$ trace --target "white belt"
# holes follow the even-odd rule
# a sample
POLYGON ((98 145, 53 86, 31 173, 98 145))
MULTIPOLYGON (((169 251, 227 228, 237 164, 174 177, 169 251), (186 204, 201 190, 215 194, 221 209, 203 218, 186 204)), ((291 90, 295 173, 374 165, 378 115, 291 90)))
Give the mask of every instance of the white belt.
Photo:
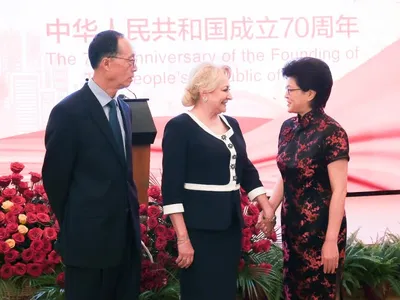
POLYGON ((222 192, 235 191, 240 189, 240 185, 238 184, 217 185, 199 184, 189 183, 185 183, 184 186, 185 189, 189 190, 208 191, 222 192))

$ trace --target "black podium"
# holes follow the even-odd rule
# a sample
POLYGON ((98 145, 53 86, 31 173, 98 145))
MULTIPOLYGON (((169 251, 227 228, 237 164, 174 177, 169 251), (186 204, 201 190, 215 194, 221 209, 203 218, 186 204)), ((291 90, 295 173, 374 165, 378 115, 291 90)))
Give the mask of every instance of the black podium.
POLYGON ((133 169, 133 178, 136 184, 138 191, 138 199, 140 204, 147 204, 148 200, 147 191, 149 186, 150 168, 150 162, 151 144, 153 144, 157 133, 157 131, 148 103, 149 99, 132 99, 126 98, 122 100, 130 106, 132 114, 132 147, 133 169))

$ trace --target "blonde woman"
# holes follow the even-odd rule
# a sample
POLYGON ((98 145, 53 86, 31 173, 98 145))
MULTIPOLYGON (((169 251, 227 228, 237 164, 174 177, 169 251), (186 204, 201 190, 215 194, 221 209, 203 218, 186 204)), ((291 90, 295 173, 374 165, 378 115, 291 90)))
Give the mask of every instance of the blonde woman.
MULTIPOLYGON (((179 255, 176 263, 183 269, 180 278, 182 300, 234 300, 236 296, 236 280, 241 251, 242 228, 243 222, 241 210, 239 190, 241 186, 248 194, 251 200, 258 200, 263 210, 261 217, 268 221, 273 219, 274 215, 259 178, 259 174, 248 158, 246 151, 246 145, 239 124, 234 118, 223 115, 226 111, 228 103, 232 98, 229 85, 230 69, 209 64, 202 64, 195 71, 186 89, 183 101, 184 106, 193 107, 189 111, 173 118, 166 125, 162 142, 163 156, 163 166, 162 187, 165 215, 169 215, 177 235, 177 244, 179 255)), ((270 231, 272 223, 265 222, 263 231, 270 231)))

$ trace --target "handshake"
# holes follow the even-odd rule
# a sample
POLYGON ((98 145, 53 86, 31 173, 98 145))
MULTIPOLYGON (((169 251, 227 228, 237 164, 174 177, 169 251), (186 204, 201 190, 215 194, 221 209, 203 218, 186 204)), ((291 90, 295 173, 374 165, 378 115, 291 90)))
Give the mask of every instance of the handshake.
POLYGON ((260 229, 264 234, 268 236, 271 235, 272 231, 273 231, 276 224, 276 217, 273 211, 268 209, 267 211, 263 209, 260 213, 259 216, 258 221, 256 225, 256 228, 260 229))

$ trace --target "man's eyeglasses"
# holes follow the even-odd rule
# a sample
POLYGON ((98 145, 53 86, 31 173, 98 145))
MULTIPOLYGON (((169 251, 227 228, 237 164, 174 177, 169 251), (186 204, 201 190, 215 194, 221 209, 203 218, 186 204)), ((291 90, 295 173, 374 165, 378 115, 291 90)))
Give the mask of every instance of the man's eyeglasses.
POLYGON ((116 56, 112 56, 109 58, 121 59, 129 62, 129 64, 133 66, 136 65, 136 60, 133 58, 125 58, 116 56))

